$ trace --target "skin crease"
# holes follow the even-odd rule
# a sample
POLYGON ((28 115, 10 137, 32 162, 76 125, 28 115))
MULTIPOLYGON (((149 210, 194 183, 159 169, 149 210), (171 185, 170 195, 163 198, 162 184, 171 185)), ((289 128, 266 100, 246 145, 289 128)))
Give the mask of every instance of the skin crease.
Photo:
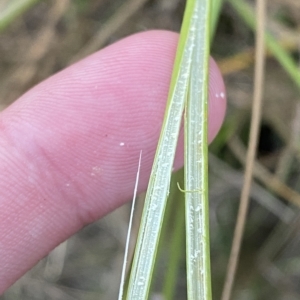
MULTIPOLYGON (((140 150, 143 150, 139 191, 146 189, 164 112, 174 57, 178 40, 178 34, 165 31, 149 31, 130 36, 90 56, 55 75, 33 88, 0 114, 0 263, 0 294, 56 246, 87 224, 93 222, 127 201, 132 197, 140 150)), ((210 60, 209 110, 209 137, 210 141, 214 138, 222 123, 226 109, 225 90, 221 76, 215 62, 210 60)), ((177 169, 183 165, 183 143, 181 135, 174 165, 177 169)))

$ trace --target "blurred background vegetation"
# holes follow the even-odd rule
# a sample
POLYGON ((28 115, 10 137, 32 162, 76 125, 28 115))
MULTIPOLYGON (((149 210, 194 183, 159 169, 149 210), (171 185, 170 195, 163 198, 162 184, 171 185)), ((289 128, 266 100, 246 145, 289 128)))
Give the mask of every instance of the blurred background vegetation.
MULTIPOLYGON (((273 55, 267 54, 263 115, 255 174, 251 192, 251 201, 236 282, 232 300, 284 299, 289 300, 300 299, 300 230, 299 211, 296 203, 300 203, 300 174, 299 170, 300 148, 300 96, 296 78, 292 79, 273 55)), ((32 86, 83 57, 130 34, 151 29, 163 29, 179 31, 184 9, 185 1, 175 0, 0 0, 0 110, 4 108, 32 86), (9 8, 22 3, 27 3, 12 14, 5 15, 9 8)), ((224 1, 212 47, 212 54, 219 64, 226 83, 228 104, 226 121, 219 135, 210 148, 210 168, 211 246, 213 293, 214 299, 220 298, 226 271, 243 179, 243 168, 245 161, 253 91, 254 33, 232 4, 237 1, 224 1)), ((105 218, 85 228, 57 248, 6 292, 0 299, 26 300, 39 299, 59 300, 80 299, 84 300, 103 299, 116 299, 119 286, 129 208, 124 206, 105 218)), ((268 18, 267 27, 278 45, 282 46, 284 54, 289 55, 295 67, 299 67, 300 35, 300 0, 273 0, 268 2, 268 18)), ((173 299, 185 299, 186 291, 184 251, 184 239, 177 242, 180 249, 178 257, 176 286, 173 299)), ((167 239, 161 248, 160 264, 153 287, 152 299, 164 299, 161 294, 164 271, 168 269, 168 244, 172 242, 167 239)), ((173 212, 170 219, 175 225, 179 217, 173 212)), ((253 7, 254 1, 239 1, 253 7)))

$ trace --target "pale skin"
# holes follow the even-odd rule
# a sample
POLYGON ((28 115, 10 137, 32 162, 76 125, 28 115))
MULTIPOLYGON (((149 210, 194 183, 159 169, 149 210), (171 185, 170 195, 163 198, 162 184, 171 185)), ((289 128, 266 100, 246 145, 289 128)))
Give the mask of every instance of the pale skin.
MULTIPOLYGON (((120 41, 94 54, 53 76, 30 90, 0 114, 0 294, 55 247, 86 225, 100 218, 131 199, 134 185, 140 149, 143 153, 139 186, 139 191, 145 190, 149 176, 165 108, 169 84, 178 37, 175 33, 164 31, 150 31, 134 35, 120 41)), ((214 138, 222 124, 226 107, 225 92, 223 81, 216 64, 211 60, 210 66, 209 103, 209 141, 214 138)), ((183 165, 183 141, 181 136, 174 165, 177 169, 183 165)))

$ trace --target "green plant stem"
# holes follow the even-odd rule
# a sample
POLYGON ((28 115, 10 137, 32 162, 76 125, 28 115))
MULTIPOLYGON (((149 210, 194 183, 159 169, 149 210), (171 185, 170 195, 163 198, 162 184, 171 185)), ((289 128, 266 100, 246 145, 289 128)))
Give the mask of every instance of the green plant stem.
POLYGON ((211 41, 212 41, 215 34, 219 18, 220 13, 223 5, 224 0, 212 0, 211 15, 210 33, 211 41))
POLYGON ((35 4, 41 0, 13 0, 11 1, 10 1, 6 8, 1 11, 0 14, 0 32, 6 29, 9 24, 11 23, 18 17, 24 13, 29 9, 35 4))
POLYGON ((150 178, 135 252, 130 277, 127 295, 127 300, 143 300, 148 298, 155 259, 169 191, 172 169, 183 111, 186 107, 185 130, 185 151, 187 170, 185 174, 185 185, 188 190, 194 190, 198 192, 186 193, 187 255, 188 283, 188 298, 194 300, 211 300, 210 264, 208 223, 207 152, 207 100, 209 51, 210 37, 209 31, 210 21, 210 0, 188 0, 186 6, 170 87, 165 115, 150 178))
POLYGON ((174 66, 166 110, 160 137, 150 177, 138 238, 131 271, 127 295, 127 300, 143 300, 148 298, 149 291, 158 244, 164 214, 170 185, 171 176, 179 132, 187 90, 189 76, 192 60, 192 53, 194 42, 195 32, 190 29, 196 27, 193 23, 194 3, 191 1, 187 3, 184 19, 174 66))
POLYGON ((178 192, 177 182, 183 182, 183 169, 175 174, 173 178, 172 187, 176 191, 176 196, 170 197, 172 199, 172 203, 170 203, 169 210, 170 212, 172 209, 172 218, 169 219, 166 225, 167 230, 172 228, 171 238, 169 244, 168 243, 169 255, 168 268, 165 277, 165 281, 163 287, 163 294, 165 300, 170 300, 175 299, 174 295, 176 290, 176 285, 181 259, 183 256, 185 240, 185 219, 184 208, 185 204, 183 194, 178 192))
MULTIPOLYGON (((172 195, 170 197, 170 201, 176 201, 176 219, 175 227, 172 234, 171 245, 169 245, 170 250, 171 248, 169 263, 169 267, 166 276, 163 292, 164 298, 168 300, 174 299, 175 287, 177 279, 177 271, 179 267, 180 259, 181 255, 183 255, 183 250, 182 245, 184 242, 181 233, 184 237, 184 232, 181 223, 184 222, 184 215, 179 211, 183 210, 181 207, 182 203, 177 199, 182 197, 182 193, 179 192, 176 183, 180 181, 177 176, 172 179, 177 181, 171 186, 176 187, 177 192, 175 198, 171 190, 172 195)), ((211 17, 210 36, 212 41, 217 25, 224 0, 213 0, 211 10, 211 17)), ((175 205, 171 205, 172 209, 175 205)))
MULTIPOLYGON (((270 33, 266 32, 265 35, 265 41, 266 45, 270 52, 271 52, 291 78, 300 90, 300 72, 298 67, 289 53, 285 51, 285 50, 279 43, 270 33)), ((254 11, 249 4, 242 0, 228 0, 245 23, 254 31, 256 30, 255 14, 254 11)))
POLYGON ((185 177, 186 219, 186 233, 187 273, 188 295, 188 300, 208 300, 212 298, 211 289, 210 258, 209 233, 209 214, 208 191, 208 146, 207 133, 208 111, 208 80, 209 58, 210 32, 211 0, 198 0, 195 9, 198 16, 196 31, 196 39, 193 55, 193 61, 189 84, 189 96, 188 94, 185 110, 185 177))

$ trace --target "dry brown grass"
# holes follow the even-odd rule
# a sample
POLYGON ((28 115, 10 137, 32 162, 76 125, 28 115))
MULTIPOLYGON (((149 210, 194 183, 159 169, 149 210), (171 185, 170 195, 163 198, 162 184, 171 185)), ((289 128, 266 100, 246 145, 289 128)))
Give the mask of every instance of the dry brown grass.
MULTIPOLYGON (((22 17, 14 21, 5 32, 0 35, 0 110, 10 104, 32 86, 68 65, 80 57, 129 34, 154 28, 179 30, 185 1, 158 0, 70 1, 51 0, 39 3, 22 17), (126 8, 126 15, 121 10, 126 8)), ((211 148, 220 159, 211 159, 211 229, 213 290, 215 299, 219 299, 229 253, 239 196, 242 187, 240 158, 238 153, 230 150, 238 150, 234 141, 244 142, 247 138, 251 110, 253 79, 253 59, 246 60, 243 55, 253 48, 253 35, 240 21, 229 5, 225 5, 213 48, 214 55, 222 62, 228 94, 228 111, 225 131, 211 148)), ((80 299, 84 300, 103 299, 116 299, 119 283, 128 215, 128 208, 124 207, 109 216, 87 227, 60 246, 21 279, 3 296, 0 300, 63 299, 80 299)), ((250 192, 251 198, 236 283, 232 299, 300 299, 300 288, 293 283, 300 279, 299 254, 299 233, 298 210, 287 202, 289 196, 278 192, 268 182, 268 178, 258 170, 262 179, 254 182, 250 192)), ((276 178, 285 186, 289 186, 298 198, 300 187, 299 156, 299 94, 295 87, 273 58, 269 57, 266 62, 265 95, 265 105, 262 115, 263 128, 267 128, 259 142, 257 163, 270 174, 276 174, 276 178)), ((267 24, 295 55, 299 58, 299 1, 293 0, 269 1, 268 14, 277 18, 267 24)), ((184 271, 179 280, 178 292, 185 294, 184 271)))

